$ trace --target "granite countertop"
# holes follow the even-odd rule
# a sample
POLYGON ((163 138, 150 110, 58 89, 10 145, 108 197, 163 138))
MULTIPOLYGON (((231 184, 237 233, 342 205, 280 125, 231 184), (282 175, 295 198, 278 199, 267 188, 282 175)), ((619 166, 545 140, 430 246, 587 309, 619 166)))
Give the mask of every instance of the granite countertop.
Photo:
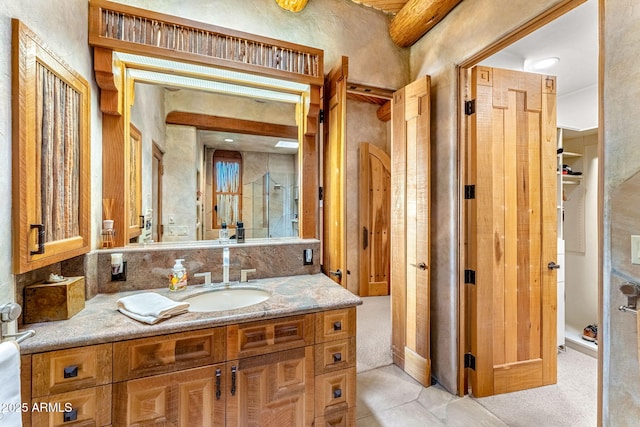
POLYGON ((119 298, 141 292, 154 292, 178 301, 208 290, 201 285, 189 286, 187 290, 179 292, 170 292, 167 288, 145 291, 133 291, 108 294, 99 294, 86 302, 85 308, 69 320, 37 323, 23 325, 22 330, 31 329, 35 331, 35 335, 27 339, 20 344, 22 355, 27 354, 146 337, 246 322, 351 307, 362 304, 360 298, 337 284, 322 274, 314 274, 252 280, 247 283, 230 285, 264 288, 272 292, 272 296, 264 302, 237 309, 212 312, 189 312, 164 320, 152 325, 139 322, 118 312, 116 302, 119 298))

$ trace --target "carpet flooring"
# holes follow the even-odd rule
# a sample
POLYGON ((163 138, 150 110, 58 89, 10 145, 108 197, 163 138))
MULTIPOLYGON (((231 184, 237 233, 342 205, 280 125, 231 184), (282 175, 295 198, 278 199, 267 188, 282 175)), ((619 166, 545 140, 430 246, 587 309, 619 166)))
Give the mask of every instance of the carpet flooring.
POLYGON ((380 297, 366 297, 362 298, 363 304, 357 308, 357 323, 356 350, 357 354, 356 369, 358 373, 388 365, 392 363, 391 344, 391 329, 390 296, 382 296, 380 297))

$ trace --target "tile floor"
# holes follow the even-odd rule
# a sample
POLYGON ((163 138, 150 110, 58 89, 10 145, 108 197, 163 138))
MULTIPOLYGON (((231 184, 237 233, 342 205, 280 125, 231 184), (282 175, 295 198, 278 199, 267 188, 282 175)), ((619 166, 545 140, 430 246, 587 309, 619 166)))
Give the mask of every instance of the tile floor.
POLYGON ((498 426, 505 427, 507 425, 486 409, 468 396, 460 397, 452 395, 437 385, 425 388, 411 378, 395 365, 390 365, 357 374, 357 390, 356 425, 360 427, 396 427, 427 426, 431 427, 448 426, 464 427, 477 426, 489 427, 498 426))

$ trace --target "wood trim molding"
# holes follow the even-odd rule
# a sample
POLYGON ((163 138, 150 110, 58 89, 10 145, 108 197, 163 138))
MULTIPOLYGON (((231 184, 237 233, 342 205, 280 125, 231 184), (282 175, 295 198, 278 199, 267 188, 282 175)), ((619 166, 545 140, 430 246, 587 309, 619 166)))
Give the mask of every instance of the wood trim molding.
POLYGON ((298 126, 283 125, 232 118, 210 115, 178 111, 172 111, 166 115, 166 124, 191 126, 195 127, 199 130, 227 132, 256 135, 294 139, 298 139, 298 126))
POLYGON ((234 30, 104 0, 91 0, 89 12, 89 42, 91 46, 144 55, 216 66, 229 69, 234 69, 311 84, 323 84, 323 50, 234 30))

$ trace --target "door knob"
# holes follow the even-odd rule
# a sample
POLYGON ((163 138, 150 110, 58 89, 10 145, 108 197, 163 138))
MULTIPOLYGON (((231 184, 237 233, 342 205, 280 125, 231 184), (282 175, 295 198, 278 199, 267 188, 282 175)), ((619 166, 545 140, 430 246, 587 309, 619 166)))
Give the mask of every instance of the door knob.
POLYGON ((548 269, 552 270, 561 268, 560 267, 560 265, 555 263, 554 261, 550 261, 548 265, 548 269))
POLYGON ((421 270, 427 270, 427 267, 425 263, 423 262, 421 262, 417 264, 410 264, 411 266, 419 268, 421 270))
POLYGON ((340 269, 336 270, 338 271, 329 271, 330 274, 337 277, 339 281, 340 280, 342 279, 342 273, 340 269))

